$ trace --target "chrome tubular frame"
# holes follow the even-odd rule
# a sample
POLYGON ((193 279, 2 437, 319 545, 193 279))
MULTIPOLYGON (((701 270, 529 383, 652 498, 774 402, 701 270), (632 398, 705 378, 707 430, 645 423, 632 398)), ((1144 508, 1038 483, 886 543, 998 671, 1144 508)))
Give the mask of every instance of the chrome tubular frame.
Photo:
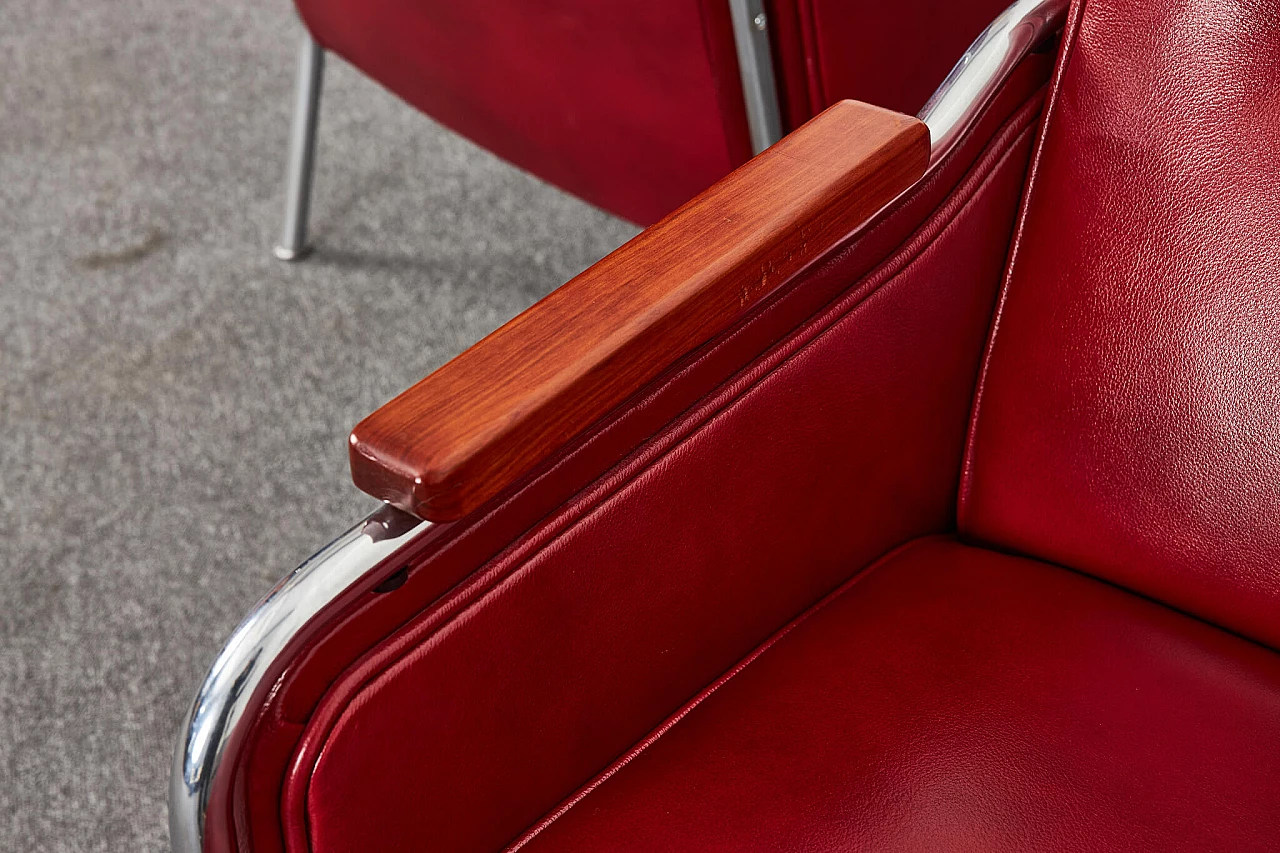
POLYGON ((274 249, 274 255, 279 259, 287 261, 302 260, 308 253, 307 234, 319 112, 323 79, 324 51, 308 32, 304 32, 299 48, 294 110, 290 134, 286 173, 285 208, 280 242, 274 249))
MULTIPOLYGON (((288 575, 252 610, 217 657, 205 679, 182 728, 173 768, 170 792, 170 836, 175 853, 200 853, 205 839, 206 812, 212 790, 227 785, 235 757, 256 708, 297 650, 305 630, 323 622, 325 609, 362 582, 373 582, 370 576, 434 527, 386 505, 346 532, 288 575)), ((931 132, 931 169, 951 151, 990 101, 1003 81, 1022 58, 1061 25, 1069 0, 1019 0, 994 21, 965 54, 919 115, 931 132)))
POLYGON ((767 19, 763 0, 728 0, 753 154, 758 154, 778 141, 782 136, 781 114, 773 66, 767 19))
POLYGON ((171 776, 169 806, 170 838, 174 853, 199 853, 203 846, 206 812, 211 792, 218 783, 227 784, 218 774, 230 771, 236 762, 226 760, 242 743, 245 730, 252 721, 252 709, 273 686, 267 683, 268 676, 278 677, 283 663, 296 651, 294 642, 308 623, 334 601, 410 543, 420 538, 432 525, 385 505, 333 541, 281 580, 247 616, 223 648, 205 678, 182 727, 171 776))
POLYGON ((951 151, 986 107, 1013 69, 1035 48, 1062 26, 1070 0, 1017 0, 991 23, 963 55, 918 115, 930 130, 931 144, 930 169, 951 151))

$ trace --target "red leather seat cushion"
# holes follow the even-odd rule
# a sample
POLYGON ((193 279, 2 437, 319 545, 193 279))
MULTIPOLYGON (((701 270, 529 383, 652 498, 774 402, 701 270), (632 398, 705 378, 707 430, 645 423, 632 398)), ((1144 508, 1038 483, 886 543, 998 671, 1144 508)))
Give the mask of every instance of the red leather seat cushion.
POLYGON ((1065 569, 935 538, 910 543, 838 591, 649 745, 531 838, 526 851, 600 850, 1275 850, 1280 833, 1280 777, 1275 771, 1280 733, 1280 656, 1186 616, 1065 569))
POLYGON ((982 30, 1009 5, 1009 0, 809 0, 772 0, 770 29, 778 64, 779 84, 790 121, 795 126, 840 99, 853 98, 909 114, 916 114, 982 30))

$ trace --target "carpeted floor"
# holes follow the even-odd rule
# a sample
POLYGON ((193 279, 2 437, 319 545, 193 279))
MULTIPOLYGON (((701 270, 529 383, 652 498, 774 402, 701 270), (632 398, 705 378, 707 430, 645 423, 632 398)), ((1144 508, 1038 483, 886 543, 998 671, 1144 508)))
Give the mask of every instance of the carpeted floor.
POLYGON ((318 253, 307 263, 286 266, 268 254, 276 233, 298 24, 287 1, 211 0, 31 0, 0 4, 0 586, 0 851, 167 850, 165 789, 176 727, 213 654, 249 607, 278 577, 374 506, 348 483, 344 440, 356 420, 633 234, 634 229, 535 181, 431 123, 337 60, 328 65, 313 221, 318 253))

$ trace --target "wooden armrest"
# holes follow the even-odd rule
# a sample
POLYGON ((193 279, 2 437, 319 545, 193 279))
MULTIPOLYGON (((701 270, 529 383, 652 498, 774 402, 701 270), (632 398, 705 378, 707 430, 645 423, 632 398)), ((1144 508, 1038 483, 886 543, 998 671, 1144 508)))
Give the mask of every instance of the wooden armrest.
POLYGON ((929 157, 928 129, 916 119, 851 100, 836 104, 554 292, 363 420, 350 435, 350 457, 354 481, 362 490, 433 522, 453 520, 471 511, 539 463, 682 356, 703 343, 923 176, 929 157))

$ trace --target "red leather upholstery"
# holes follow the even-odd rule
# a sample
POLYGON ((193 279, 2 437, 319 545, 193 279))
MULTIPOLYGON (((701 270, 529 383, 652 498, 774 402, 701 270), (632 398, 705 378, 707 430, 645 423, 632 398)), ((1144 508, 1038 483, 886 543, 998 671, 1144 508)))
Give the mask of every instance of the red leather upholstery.
POLYGON ((544 824, 523 851, 806 851, 1274 850, 1280 835, 1280 781, 1275 744, 1280 743, 1280 655, 1071 571, 938 539, 915 541, 863 573, 712 691, 666 732, 623 757, 626 763, 544 824))
POLYGON ((936 0, 895 0, 891 2, 852 2, 848 0, 773 0, 769 13, 780 87, 789 124, 794 128, 839 99, 850 98, 915 115, 984 27, 1009 5, 1009 0, 958 0, 949 3, 936 0))
POLYGON ((1280 432, 1277 428, 1277 157, 1267 69, 1280 67, 1275 3, 1190 4, 1188 0, 1091 0, 1075 10, 978 393, 979 356, 1008 254, 1039 107, 1032 60, 951 160, 869 227, 512 490, 404 558, 412 571, 396 593, 355 592, 338 604, 264 702, 228 806, 213 814, 219 850, 497 850, 524 837, 530 849, 1275 849, 1280 832, 1280 661, 1276 647, 1280 432), (913 539, 782 637, 778 629, 888 551, 913 539))
POLYGON ((722 0, 661 0, 625 5, 584 0, 296 0, 300 13, 316 39, 428 115, 534 174, 609 211, 645 225, 657 220, 749 158, 751 151, 727 3, 722 0))
POLYGON ((1280 645, 1280 149, 1280 7, 1275 3, 1201 3, 1188 1, 1088 0, 1065 63, 1037 162, 982 390, 961 513, 964 531, 975 538, 1087 571, 1271 644, 1280 645))
POLYGON ((289 848, 331 851, 371 849, 496 850, 513 839, 774 631, 876 556, 913 536, 950 528, 972 386, 1012 223, 1039 103, 1024 106, 945 204, 936 195, 918 232, 859 282, 847 277, 865 261, 858 251, 846 251, 815 277, 845 284, 846 294, 689 412, 600 482, 338 679, 310 720, 285 793, 289 848))

